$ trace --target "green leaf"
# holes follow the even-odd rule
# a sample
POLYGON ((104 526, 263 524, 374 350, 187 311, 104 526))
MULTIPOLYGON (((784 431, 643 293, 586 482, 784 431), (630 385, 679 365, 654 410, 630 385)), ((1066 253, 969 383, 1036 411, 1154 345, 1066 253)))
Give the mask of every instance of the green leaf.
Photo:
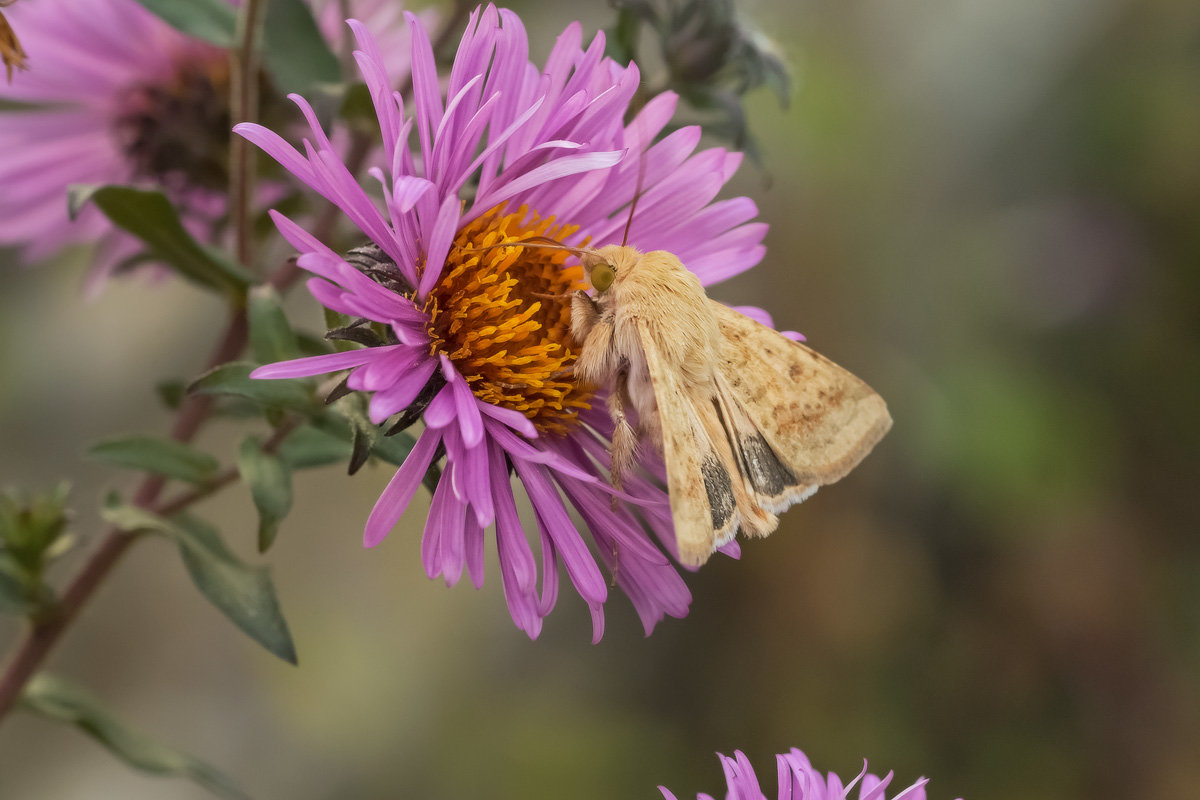
POLYGON ((96 740, 118 758, 133 768, 150 774, 181 777, 191 780, 218 796, 235 800, 249 800, 248 796, 220 771, 201 760, 154 741, 120 722, 95 698, 78 687, 60 679, 42 674, 35 677, 25 689, 21 699, 21 707, 52 720, 72 724, 96 740))
POLYGON ((110 439, 92 445, 87 452, 88 456, 117 466, 149 472, 195 484, 202 484, 214 477, 220 465, 216 458, 190 445, 175 441, 146 436, 135 435, 110 439))
POLYGON ((293 470, 322 466, 345 462, 351 455, 351 445, 342 437, 330 432, 306 425, 297 429, 284 440, 278 451, 279 457, 293 470))
POLYGON ((177 410, 186 394, 187 384, 184 380, 177 378, 163 379, 155 385, 155 391, 160 401, 170 410, 177 410))
POLYGON ((296 357, 299 353, 297 340, 283 310, 281 298, 277 291, 269 286, 264 285, 256 287, 249 292, 248 303, 249 345, 254 358, 261 363, 270 363, 296 357))
POLYGON ((294 92, 309 95, 316 84, 335 83, 342 79, 338 57, 331 51, 314 18, 308 4, 302 0, 269 0, 264 30, 265 62, 277 88, 283 94, 294 92))
POLYGON ((617 12, 617 18, 614 24, 608 28, 606 55, 623 64, 636 59, 638 47, 638 39, 644 15, 627 6, 620 6, 617 12))
POLYGON ((196 518, 180 518, 179 527, 186 532, 186 538, 181 541, 181 549, 185 563, 195 583, 207 597, 245 632, 278 657, 294 665, 297 661, 294 644, 281 611, 268 568, 249 566, 240 561, 227 549, 214 528, 196 518))
POLYGON ((415 444, 415 439, 405 431, 388 436, 381 436, 374 446, 371 453, 396 466, 401 465, 408 456, 415 444))
POLYGON ((230 47, 235 40, 236 20, 236 9, 226 0, 188 0, 184 2, 177 0, 137 0, 141 5, 179 31, 222 47, 230 47))
POLYGON ((162 192, 118 185, 99 186, 75 184, 68 190, 68 208, 72 219, 89 202, 95 205, 117 226, 135 235, 147 245, 151 254, 184 277, 202 286, 219 290, 234 296, 242 296, 252 279, 244 270, 217 251, 198 242, 184 228, 174 207, 162 192))
POLYGON ((339 118, 348 123, 366 128, 374 127, 377 131, 379 125, 378 118, 369 89, 365 83, 360 81, 338 86, 341 102, 338 114, 339 118))
POLYGON ((190 576, 202 594, 248 635, 278 657, 293 664, 297 663, 294 644, 280 608, 268 568, 244 564, 226 547, 219 534, 213 527, 196 518, 183 516, 169 520, 148 511, 119 503, 110 496, 102 512, 104 520, 129 532, 145 531, 165 535, 177 542, 190 576))
POLYGON ((301 332, 297 332, 296 337, 300 354, 304 356, 315 355, 321 355, 333 352, 335 348, 331 347, 331 343, 322 336, 316 336, 312 334, 301 332))
POLYGON ((190 385, 189 391, 204 394, 241 396, 268 408, 297 410, 307 415, 318 408, 306 380, 290 379, 253 379, 248 376, 258 365, 245 362, 231 362, 217 367, 200 377, 190 385))
POLYGON ((248 437, 241 444, 237 461, 238 468, 242 478, 248 485, 259 514, 258 552, 265 552, 273 543, 280 523, 292 507, 293 495, 290 472, 283 460, 275 455, 264 452, 259 441, 253 437, 248 437))

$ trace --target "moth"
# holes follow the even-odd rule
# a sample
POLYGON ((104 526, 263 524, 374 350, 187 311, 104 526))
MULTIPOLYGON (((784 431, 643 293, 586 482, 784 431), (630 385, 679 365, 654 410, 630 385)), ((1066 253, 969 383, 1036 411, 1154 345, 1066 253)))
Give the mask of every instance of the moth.
POLYGON ((809 348, 708 297, 698 279, 671 252, 643 252, 626 245, 608 245, 595 250, 569 248, 579 257, 595 296, 581 290, 572 295, 571 332, 581 348, 573 367, 576 378, 609 389, 608 409, 613 421, 611 481, 615 488, 637 460, 638 444, 647 437, 662 454, 680 561, 693 567, 704 563, 717 548, 731 541, 739 530, 750 536, 766 536, 778 526, 778 514, 849 473, 892 426, 883 398, 858 378, 809 348))

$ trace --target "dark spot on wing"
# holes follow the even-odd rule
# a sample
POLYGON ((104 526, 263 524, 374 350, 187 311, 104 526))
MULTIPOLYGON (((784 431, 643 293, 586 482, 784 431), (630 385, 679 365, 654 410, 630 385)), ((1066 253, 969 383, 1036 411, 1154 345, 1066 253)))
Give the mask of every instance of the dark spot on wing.
POLYGON ((736 501, 733 494, 730 476, 724 467, 714 458, 710 456, 703 461, 701 469, 707 496, 709 502, 714 530, 720 531, 726 526, 734 514, 736 501))
POLYGON ((799 482, 792 471, 785 466, 760 433, 754 435, 743 437, 740 442, 745 471, 757 493, 770 497, 777 497, 790 488, 797 486, 799 482))

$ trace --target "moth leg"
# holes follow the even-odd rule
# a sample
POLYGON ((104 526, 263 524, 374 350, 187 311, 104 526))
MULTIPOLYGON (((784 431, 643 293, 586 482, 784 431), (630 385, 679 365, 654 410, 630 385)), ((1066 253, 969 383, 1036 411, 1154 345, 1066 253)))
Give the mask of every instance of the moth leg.
MULTIPOLYGON (((613 560, 610 583, 610 587, 616 587, 618 583, 620 564, 619 549, 616 540, 614 539, 611 546, 613 560)), ((616 498, 613 498, 614 504, 616 498)))
MULTIPOLYGON (((620 490, 624 473, 636 462, 638 438, 637 432, 628 420, 624 410, 625 401, 628 396, 628 371, 624 367, 617 372, 612 391, 607 400, 608 409, 614 423, 612 442, 610 474, 612 487, 620 490)), ((612 499, 614 507, 617 500, 615 496, 612 499)))
MULTIPOLYGON (((590 325, 586 338, 582 339, 582 346, 573 367, 576 379, 597 386, 605 386, 616 369, 616 354, 613 347, 613 327, 611 322, 599 317, 590 325)), ((573 317, 572 323, 573 333, 576 326, 577 317, 573 317)))
POLYGON ((578 290, 571 297, 571 333, 577 342, 584 343, 592 330, 601 320, 602 314, 595 300, 582 290, 578 290))

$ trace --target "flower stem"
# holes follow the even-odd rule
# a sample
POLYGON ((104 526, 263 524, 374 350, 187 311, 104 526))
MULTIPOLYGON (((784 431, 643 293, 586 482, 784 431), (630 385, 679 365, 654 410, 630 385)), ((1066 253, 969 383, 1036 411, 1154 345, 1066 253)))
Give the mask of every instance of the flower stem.
MULTIPOLYGON (((33 676, 58 640, 138 535, 112 527, 105 533, 100 543, 64 590, 55 605, 46 613, 30 623, 0 675, 0 721, 12 709, 25 685, 33 676)), ((214 398, 206 395, 188 395, 181 405, 170 436, 177 441, 188 442, 194 437, 210 413, 214 398)), ((238 357, 245 346, 248 333, 245 312, 234 311, 225 333, 209 360, 210 368, 238 357)), ((133 497, 133 505, 145 509, 152 509, 166 481, 160 475, 147 475, 138 486, 133 497)))
MULTIPOLYGON (((255 122, 257 118, 259 95, 259 69, 258 48, 264 16, 264 3, 259 0, 247 0, 240 10, 238 21, 238 47, 231 51, 231 88, 230 105, 235 122, 255 122)), ((230 147, 230 215, 235 227, 235 254, 242 265, 251 266, 253 257, 253 228, 250 208, 253 195, 255 151, 247 140, 236 134, 231 134, 230 147)))
MULTIPOLYGON (((55 605, 46 613, 30 623, 0 671, 0 723, 12 710, 29 680, 34 676, 58 641, 139 534, 109 527, 92 553, 64 589, 55 605)), ((256 28, 261 27, 262 0, 248 0, 242 8, 241 53, 235 57, 232 107, 239 121, 250 120, 256 112, 257 98, 256 28), (249 98, 243 93, 249 86, 254 93, 249 98)), ((252 172, 247 141, 234 135, 231 150, 231 211, 236 227, 238 255, 244 264, 250 264, 252 226, 248 212, 252 186, 252 172)), ((164 515, 174 514, 237 480, 236 470, 229 469, 219 475, 208 485, 161 504, 157 503, 166 481, 161 475, 146 475, 134 492, 133 505, 164 515)), ((249 333, 245 307, 233 307, 227 329, 207 362, 207 370, 236 359, 246 347, 249 333)), ((216 398, 206 395, 188 395, 181 404, 170 436, 177 441, 189 443, 209 417, 216 398)), ((283 293, 302 275, 293 258, 263 280, 283 293)), ((434 45, 437 50, 449 42, 470 8, 469 0, 456 0, 453 12, 434 45)), ((320 240, 326 240, 334 232, 339 216, 337 207, 331 204, 314 224, 312 232, 320 240)), ((345 162, 353 175, 359 173, 370 151, 369 138, 357 137, 345 162)), ((264 448, 276 448, 299 421, 280 425, 264 448)), ((404 87, 412 87, 410 75, 404 87)))

